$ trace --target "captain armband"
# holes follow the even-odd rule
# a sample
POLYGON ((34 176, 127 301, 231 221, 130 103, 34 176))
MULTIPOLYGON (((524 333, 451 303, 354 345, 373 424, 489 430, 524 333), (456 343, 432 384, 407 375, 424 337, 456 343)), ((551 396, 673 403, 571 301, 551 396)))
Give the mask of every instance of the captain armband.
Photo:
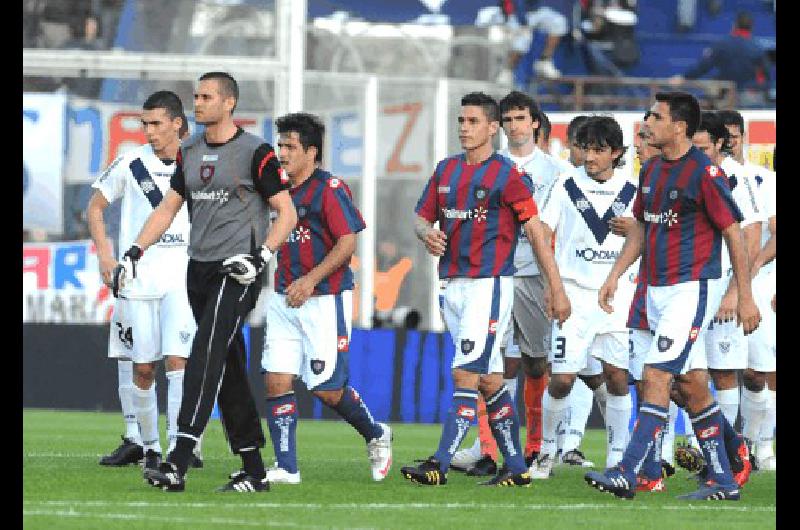
POLYGON ((512 208, 516 215, 517 219, 520 223, 524 223, 538 214, 538 208, 532 196, 526 199, 513 203, 512 208))

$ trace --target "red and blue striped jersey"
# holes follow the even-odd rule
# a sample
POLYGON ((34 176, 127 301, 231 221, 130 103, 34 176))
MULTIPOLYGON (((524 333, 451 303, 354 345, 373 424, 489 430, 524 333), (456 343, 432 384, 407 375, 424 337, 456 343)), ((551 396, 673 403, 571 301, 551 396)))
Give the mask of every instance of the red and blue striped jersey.
POLYGON ((676 160, 666 160, 659 156, 647 161, 640 171, 640 185, 634 202, 633 215, 645 224, 645 238, 643 258, 645 264, 644 271, 647 283, 654 286, 669 285, 695 280, 719 278, 721 274, 722 231, 732 224, 742 221, 743 217, 732 197, 728 180, 724 172, 696 147, 692 146, 684 156, 676 160))
POLYGON ((467 164, 464 153, 440 161, 416 205, 415 212, 421 217, 432 223, 439 222, 440 229, 447 234, 446 249, 438 264, 440 278, 464 277, 475 278, 513 275, 515 271, 513 261, 520 225, 538 213, 532 194, 533 185, 529 176, 520 170, 508 159, 495 153, 480 164, 467 164))
MULTIPOLYGON (((298 216, 298 223, 278 252, 275 285, 276 292, 284 294, 287 287, 295 280, 305 275, 320 263, 331 250, 339 238, 347 234, 356 233, 364 229, 366 225, 357 207, 354 205, 350 189, 342 180, 321 169, 316 169, 310 177, 298 186, 289 190, 298 216)), ((353 288, 353 275, 348 261, 316 285, 313 295, 336 294, 353 288)))

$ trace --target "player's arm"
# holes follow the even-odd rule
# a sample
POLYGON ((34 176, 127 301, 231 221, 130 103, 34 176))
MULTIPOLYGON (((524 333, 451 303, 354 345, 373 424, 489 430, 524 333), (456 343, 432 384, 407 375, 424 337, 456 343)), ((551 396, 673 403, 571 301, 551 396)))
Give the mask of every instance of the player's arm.
POLYGON ((531 243, 538 264, 548 286, 548 292, 546 309, 549 318, 555 319, 560 326, 568 319, 571 313, 571 307, 570 302, 566 294, 562 279, 556 263, 554 253, 550 243, 552 236, 552 232, 546 224, 540 220, 538 216, 534 215, 527 220, 523 226, 526 236, 531 243))
POLYGON ((742 324, 745 335, 749 334, 757 328, 761 318, 759 311, 753 299, 746 249, 741 229, 738 223, 733 223, 721 232, 727 244, 733 270, 738 294, 737 307, 737 322, 742 324))
POLYGON ((414 231, 418 239, 424 243, 427 251, 434 256, 439 257, 444 254, 446 247, 447 236, 443 231, 436 229, 430 221, 418 215, 414 221, 414 231))
POLYGON ((184 202, 184 198, 173 189, 169 189, 159 204, 148 217, 136 238, 134 244, 140 248, 142 252, 155 243, 156 243, 173 222, 184 202))
POLYGON ((268 198, 268 205, 277 213, 277 218, 272 222, 264 244, 273 254, 285 242, 296 225, 298 220, 298 216, 289 192, 284 189, 268 198))
POLYGON ((759 250, 752 261, 751 268, 751 278, 755 277, 760 269, 762 267, 771 261, 776 258, 776 216, 771 216, 768 221, 768 228, 770 233, 770 237, 767 241, 764 247, 759 250))
POLYGON ((103 215, 104 210, 109 206, 109 202, 100 190, 95 190, 87 206, 86 213, 90 234, 97 251, 99 266, 99 270, 103 282, 110 287, 112 284, 112 272, 117 263, 113 251, 113 242, 107 237, 103 215))
MULTIPOLYGON (((722 298, 718 309, 713 320, 718 323, 726 322, 735 320, 738 301, 738 289, 737 282, 731 281, 728 286, 722 298)), ((743 236, 744 246, 748 258, 748 263, 752 263, 754 258, 758 253, 758 248, 760 243, 761 229, 761 222, 753 222, 741 229, 743 236)))
POLYGON ((617 288, 617 283, 619 278, 642 254, 645 232, 643 223, 637 218, 634 223, 629 224, 624 244, 607 277, 600 289, 598 295, 598 302, 601 308, 610 315, 613 311, 612 300, 617 288))

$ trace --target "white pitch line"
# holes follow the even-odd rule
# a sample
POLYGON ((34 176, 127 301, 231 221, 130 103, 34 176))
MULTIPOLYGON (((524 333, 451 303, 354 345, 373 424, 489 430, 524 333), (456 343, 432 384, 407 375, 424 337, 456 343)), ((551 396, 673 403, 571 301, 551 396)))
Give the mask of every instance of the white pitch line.
POLYGON ((181 502, 118 501, 59 500, 61 501, 22 501, 28 505, 97 507, 116 506, 135 508, 169 508, 173 507, 220 508, 308 509, 321 510, 333 509, 350 510, 385 510, 408 509, 506 509, 531 511, 538 510, 566 510, 585 509, 600 510, 615 509, 631 511, 655 511, 659 510, 676 511, 719 511, 742 512, 761 512, 774 513, 776 509, 775 505, 762 506, 736 506, 717 504, 690 504, 655 506, 617 503, 611 504, 607 503, 601 504, 584 503, 551 505, 547 504, 507 504, 441 503, 334 503, 330 504, 310 503, 239 503, 181 502))

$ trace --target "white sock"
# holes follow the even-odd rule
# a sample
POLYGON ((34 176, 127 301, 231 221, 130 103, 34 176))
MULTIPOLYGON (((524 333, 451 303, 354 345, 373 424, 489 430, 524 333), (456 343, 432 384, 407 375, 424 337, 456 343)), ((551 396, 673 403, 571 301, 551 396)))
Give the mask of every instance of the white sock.
POLYGON ((504 379, 504 383, 510 395, 512 403, 514 403, 515 409, 518 409, 516 400, 518 388, 518 381, 517 377, 508 379, 504 379))
POLYGON ((198 437, 195 446, 193 450, 193 454, 199 458, 202 459, 201 447, 204 433, 201 433, 198 437))
POLYGON ((773 444, 776 421, 776 391, 772 391, 765 387, 763 391, 767 396, 767 405, 765 417, 761 425, 759 439, 756 451, 758 459, 766 458, 774 455, 773 444))
POLYGON ((166 376, 168 384, 166 413, 167 419, 168 454, 174 449, 178 430, 177 420, 182 397, 184 374, 185 370, 166 371, 166 376))
POLYGON ((700 450, 700 447, 693 430, 692 423, 688 413, 685 409, 681 409, 681 413, 683 416, 684 424, 684 428, 686 439, 687 444, 694 448, 700 450))
POLYGON ((743 387, 741 398, 742 432, 745 439, 749 442, 754 442, 758 440, 761 426, 767 414, 767 395, 763 391, 753 392, 743 387))
MULTIPOLYGON (((605 382, 593 391, 593 395, 597 402, 600 411, 604 421, 606 420, 606 410, 607 402, 609 395, 606 384, 605 382)), ((591 403, 590 405, 590 413, 591 411, 591 403)), ((588 415, 587 420, 588 422, 588 415)))
POLYGON ((662 443, 662 451, 661 458, 674 466, 674 450, 675 428, 675 424, 678 412, 678 407, 672 400, 670 402, 667 421, 663 432, 662 443))
POLYGON ((628 442, 628 426, 631 418, 632 404, 631 399, 629 394, 618 396, 609 393, 606 400, 607 455, 606 468, 610 468, 615 466, 621 461, 628 442))
POLYGON ((118 392, 126 429, 125 438, 129 439, 140 445, 142 444, 138 424, 136 420, 136 412, 133 402, 133 391, 135 387, 133 380, 133 362, 120 360, 118 363, 118 392))
POLYGON ((732 426, 734 426, 737 418, 739 406, 739 388, 735 386, 735 388, 723 390, 717 390, 716 395, 716 399, 723 414, 730 424, 732 426))
POLYGON ((579 447, 583 438, 587 421, 592 409, 593 401, 593 391, 579 378, 577 378, 570 393, 566 398, 571 409, 568 419, 569 421, 565 423, 565 433, 562 444, 562 455, 579 447))
POLYGON ((568 398, 557 399, 552 397, 548 389, 543 393, 542 404, 542 442, 540 454, 546 454, 555 457, 557 447, 556 432, 557 427, 569 406, 568 398))
POLYGON ((152 449, 161 453, 158 426, 158 414, 155 388, 156 384, 155 381, 150 388, 146 390, 135 387, 133 393, 134 399, 133 399, 142 439, 142 445, 145 451, 152 449))

